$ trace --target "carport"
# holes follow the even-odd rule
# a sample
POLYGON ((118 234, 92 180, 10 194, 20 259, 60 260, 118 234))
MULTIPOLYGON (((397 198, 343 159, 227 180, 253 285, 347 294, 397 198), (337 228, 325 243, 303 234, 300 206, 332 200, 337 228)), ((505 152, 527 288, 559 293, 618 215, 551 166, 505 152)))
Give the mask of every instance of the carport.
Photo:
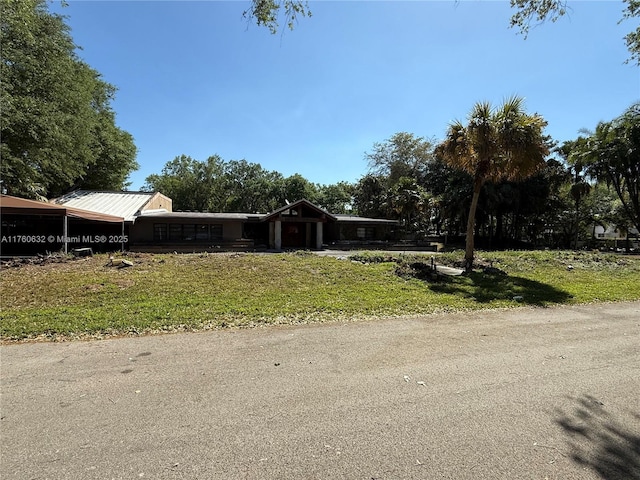
POLYGON ((39 250, 51 250, 52 245, 61 245, 64 252, 68 253, 70 243, 86 246, 92 246, 86 244, 100 243, 104 237, 105 241, 117 239, 123 250, 126 239, 124 233, 124 218, 116 216, 73 208, 6 195, 1 195, 0 202, 0 211, 2 218, 2 230, 1 234, 2 250, 2 255, 6 255, 7 250, 13 254, 21 250, 39 254, 39 250), (77 231, 75 236, 71 236, 69 227, 70 220, 80 220, 84 231, 77 231), (113 229, 118 223, 121 228, 113 229), (111 233, 107 237, 104 233, 111 233))

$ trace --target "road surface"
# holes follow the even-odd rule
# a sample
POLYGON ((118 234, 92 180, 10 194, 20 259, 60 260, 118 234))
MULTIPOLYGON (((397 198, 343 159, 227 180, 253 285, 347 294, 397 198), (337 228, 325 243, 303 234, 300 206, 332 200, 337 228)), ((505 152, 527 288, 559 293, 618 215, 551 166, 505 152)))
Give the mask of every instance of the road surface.
POLYGON ((539 309, 528 308, 346 323, 260 328, 80 342, 5 345, 1 347, 1 478, 8 479, 316 479, 640 479, 640 302, 539 309))

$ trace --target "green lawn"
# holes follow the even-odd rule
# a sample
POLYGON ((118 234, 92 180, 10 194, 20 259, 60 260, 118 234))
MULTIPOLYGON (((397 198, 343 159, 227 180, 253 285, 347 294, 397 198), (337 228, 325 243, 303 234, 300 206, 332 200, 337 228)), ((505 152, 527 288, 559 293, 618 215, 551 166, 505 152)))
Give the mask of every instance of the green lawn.
MULTIPOLYGON (((2 310, 0 317, 0 338, 6 341, 37 337, 50 338, 155 332, 275 323, 307 322, 530 305, 545 305, 640 299, 640 259, 615 255, 565 252, 520 252, 478 253, 479 265, 491 264, 507 274, 486 274, 480 269, 470 275, 431 281, 413 277, 407 265, 421 261, 429 264, 431 255, 388 257, 372 253, 355 257, 359 261, 321 257, 306 253, 257 255, 253 254, 130 255, 135 266, 121 269, 105 266, 108 257, 102 255, 55 264, 33 265, 2 269, 0 291, 2 310)), ((463 256, 461 252, 434 257, 438 263, 452 264, 463 256)))

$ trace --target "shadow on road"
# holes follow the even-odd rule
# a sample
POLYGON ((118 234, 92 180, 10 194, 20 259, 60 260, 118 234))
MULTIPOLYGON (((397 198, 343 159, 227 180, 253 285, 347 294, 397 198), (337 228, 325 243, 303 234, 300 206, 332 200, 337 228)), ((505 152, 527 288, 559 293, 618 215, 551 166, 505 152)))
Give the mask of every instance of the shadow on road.
POLYGON ((540 306, 565 303, 573 297, 567 292, 544 283, 516 276, 506 275, 493 275, 480 272, 474 272, 464 276, 456 277, 447 277, 442 282, 430 284, 431 291, 459 295, 484 303, 496 300, 516 300, 524 304, 540 306))
POLYGON ((640 414, 630 412, 627 419, 616 418, 604 409, 603 404, 593 397, 586 395, 574 400, 576 404, 572 412, 557 411, 556 422, 564 431, 567 436, 567 441, 571 450, 571 457, 576 463, 590 468, 599 474, 604 480, 640 480, 640 431, 638 427, 640 420, 640 414))

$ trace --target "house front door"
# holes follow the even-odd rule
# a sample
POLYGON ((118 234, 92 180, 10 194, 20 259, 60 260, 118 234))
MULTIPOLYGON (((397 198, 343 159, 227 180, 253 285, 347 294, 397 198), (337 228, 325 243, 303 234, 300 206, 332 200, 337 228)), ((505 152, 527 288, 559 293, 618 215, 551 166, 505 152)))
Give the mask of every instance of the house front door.
POLYGON ((296 222, 286 223, 283 222, 282 227, 282 248, 306 248, 306 223, 294 223, 296 222))

